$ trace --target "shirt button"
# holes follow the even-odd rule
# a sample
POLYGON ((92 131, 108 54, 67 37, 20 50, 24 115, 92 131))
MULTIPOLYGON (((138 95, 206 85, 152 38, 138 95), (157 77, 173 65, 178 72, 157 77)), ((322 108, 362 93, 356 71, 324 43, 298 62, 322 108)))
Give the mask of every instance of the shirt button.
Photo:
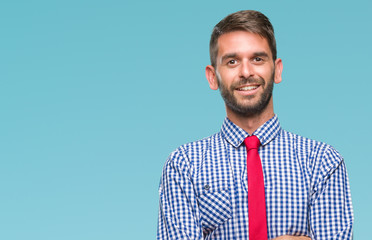
POLYGON ((210 186, 209 185, 205 185, 204 188, 205 190, 209 190, 210 188, 210 186))

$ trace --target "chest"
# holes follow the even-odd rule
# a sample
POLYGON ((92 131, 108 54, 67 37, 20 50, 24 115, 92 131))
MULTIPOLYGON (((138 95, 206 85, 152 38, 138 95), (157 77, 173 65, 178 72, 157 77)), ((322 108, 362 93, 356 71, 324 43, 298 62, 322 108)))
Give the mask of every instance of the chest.
MULTIPOLYGON (((237 234, 243 235, 241 237, 248 232, 248 197, 246 159, 246 152, 245 147, 236 148, 226 143, 221 142, 219 146, 215 146, 206 151, 194 177, 194 184, 198 199, 201 221, 206 233, 211 233, 215 231, 224 231, 223 229, 228 229, 229 225, 233 225, 238 229, 237 234)), ((303 160, 298 158, 296 151, 291 145, 284 146, 274 142, 259 149, 259 154, 261 159, 264 177, 268 228, 269 235, 274 236, 278 234, 293 234, 306 232, 308 226, 307 222, 308 206, 308 181, 304 167, 303 160)))

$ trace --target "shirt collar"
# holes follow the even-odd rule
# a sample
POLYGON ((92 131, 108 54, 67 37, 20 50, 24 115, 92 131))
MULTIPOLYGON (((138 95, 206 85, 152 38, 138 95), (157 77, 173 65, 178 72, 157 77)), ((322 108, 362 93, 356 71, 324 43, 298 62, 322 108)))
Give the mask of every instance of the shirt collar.
MULTIPOLYGON (((245 138, 249 136, 249 134, 241 128, 232 122, 226 117, 222 126, 221 131, 223 137, 232 145, 236 148, 240 146, 244 141, 245 138)), ((277 115, 273 117, 258 128, 252 135, 257 136, 261 143, 261 145, 265 145, 275 138, 279 133, 281 129, 279 121, 277 115)))

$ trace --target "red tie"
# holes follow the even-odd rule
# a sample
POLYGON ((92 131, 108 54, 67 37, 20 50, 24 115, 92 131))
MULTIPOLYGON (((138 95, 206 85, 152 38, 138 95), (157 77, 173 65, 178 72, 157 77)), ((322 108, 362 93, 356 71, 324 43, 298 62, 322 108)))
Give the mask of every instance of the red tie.
POLYGON ((248 186, 248 202, 249 224, 249 240, 267 240, 267 219, 266 215, 265 192, 261 160, 258 153, 258 149, 260 145, 259 139, 255 136, 249 136, 244 140, 247 150, 247 164, 248 186))

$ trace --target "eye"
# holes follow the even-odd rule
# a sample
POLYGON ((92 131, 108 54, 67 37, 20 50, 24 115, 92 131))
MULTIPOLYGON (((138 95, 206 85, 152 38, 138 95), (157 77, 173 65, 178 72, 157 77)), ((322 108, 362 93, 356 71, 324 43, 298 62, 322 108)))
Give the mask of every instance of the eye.
POLYGON ((230 60, 226 63, 229 65, 234 65, 238 62, 234 59, 230 60))
POLYGON ((255 57, 253 60, 255 61, 253 62, 259 62, 263 61, 263 59, 259 57, 255 57))

